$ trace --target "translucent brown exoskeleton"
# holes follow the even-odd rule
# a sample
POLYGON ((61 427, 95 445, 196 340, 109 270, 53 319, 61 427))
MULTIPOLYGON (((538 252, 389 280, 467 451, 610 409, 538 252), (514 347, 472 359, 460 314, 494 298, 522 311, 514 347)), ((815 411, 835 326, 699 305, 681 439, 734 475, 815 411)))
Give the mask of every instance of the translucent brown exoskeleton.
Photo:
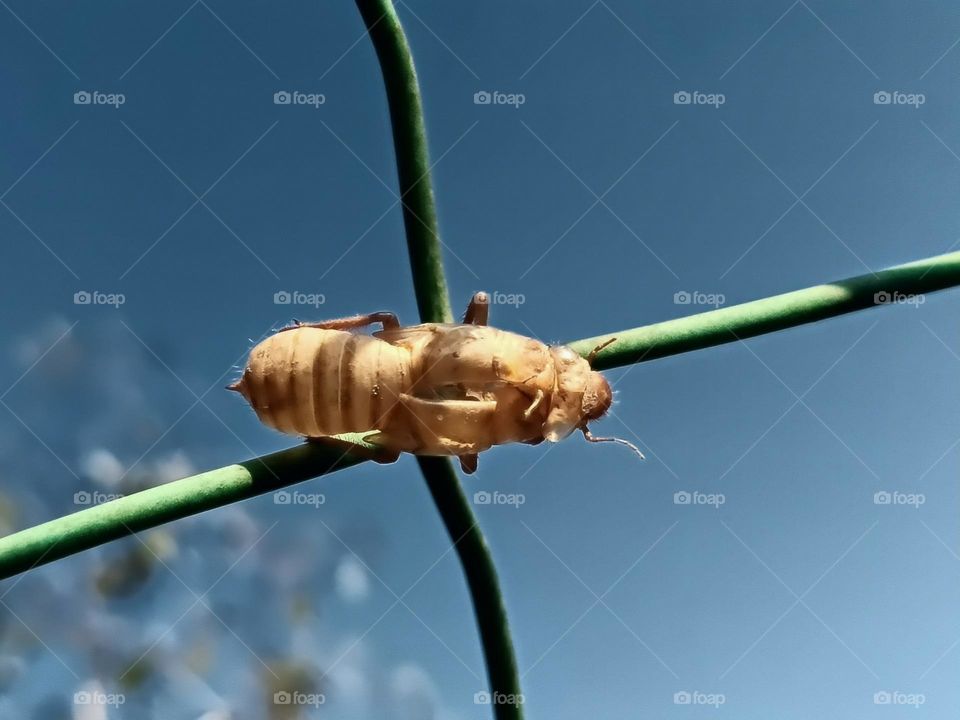
POLYGON ((566 346, 549 346, 538 340, 488 326, 489 301, 487 293, 474 294, 461 325, 431 323, 402 327, 393 313, 382 312, 314 323, 294 323, 254 346, 242 377, 230 387, 248 400, 262 422, 279 431, 312 439, 327 438, 348 433, 371 433, 363 438, 393 459, 400 453, 458 457, 465 472, 476 470, 478 453, 498 444, 557 442, 579 428, 590 442, 619 441, 643 456, 630 442, 614 438, 595 438, 587 424, 604 416, 612 404, 612 389, 602 374, 591 369, 590 362, 603 343, 586 360, 566 346), (357 330, 379 323, 383 329, 368 335, 357 330))

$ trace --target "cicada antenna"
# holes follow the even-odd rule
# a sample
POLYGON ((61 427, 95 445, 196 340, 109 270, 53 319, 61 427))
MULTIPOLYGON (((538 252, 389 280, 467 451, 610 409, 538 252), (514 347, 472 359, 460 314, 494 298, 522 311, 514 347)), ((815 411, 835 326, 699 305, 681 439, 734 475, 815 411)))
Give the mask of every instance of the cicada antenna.
POLYGON ((636 453, 642 460, 646 459, 643 453, 633 444, 626 440, 613 437, 595 437, 586 426, 580 428, 586 440, 593 443, 606 442, 612 442, 622 444, 628 447, 636 453))
POLYGON ((617 339, 616 337, 612 337, 603 342, 594 348, 589 354, 587 358, 588 364, 592 366, 595 359, 598 354, 601 350, 615 342, 617 339))

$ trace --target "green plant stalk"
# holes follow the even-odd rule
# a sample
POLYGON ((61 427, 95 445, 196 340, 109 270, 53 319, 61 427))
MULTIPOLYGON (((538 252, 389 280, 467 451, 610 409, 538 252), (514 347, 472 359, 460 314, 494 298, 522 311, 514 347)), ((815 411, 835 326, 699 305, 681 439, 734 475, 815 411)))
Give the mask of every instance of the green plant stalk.
POLYGON ((0 578, 6 578, 56 560, 129 535, 214 508, 249 498, 360 463, 365 458, 346 454, 343 447, 333 444, 305 443, 300 446, 177 480, 79 511, 21 531, 0 539, 0 578))
MULTIPOLYGON (((335 452, 321 444, 306 444, 237 464, 198 474, 53 520, 0 538, 0 580, 98 545, 184 517, 238 501, 354 465, 365 458, 335 452)), ((620 367, 813 322, 833 316, 875 306, 863 299, 881 291, 920 294, 960 285, 960 252, 937 256, 863 276, 647 326, 571 342, 571 346, 585 357, 603 338, 616 337, 619 341, 598 355, 605 369, 620 367), (717 318, 728 318, 718 331, 717 318), (786 313, 784 302, 793 310, 786 313)))
POLYGON ((391 122, 397 166, 401 203, 417 302, 421 320, 425 322, 450 322, 453 318, 443 268, 436 209, 430 174, 429 152, 419 87, 411 51, 393 3, 388 0, 355 0, 376 52, 383 75, 391 122))
POLYGON ((960 252, 953 252, 830 283, 641 327, 575 341, 569 344, 579 355, 588 356, 593 349, 613 338, 613 342, 598 353, 593 363, 595 369, 602 370, 660 358, 731 342, 886 304, 878 301, 878 294, 886 293, 887 299, 900 300, 960 285, 960 252))
MULTIPOLYGON (((384 79, 390 112, 407 243, 419 313, 422 322, 452 322, 453 318, 444 272, 437 217, 430 173, 429 153, 419 88, 411 51, 393 5, 389 0, 356 0, 376 51, 384 79)), ((505 606, 495 566, 488 546, 450 459, 435 457, 418 457, 418 463, 449 536, 455 546, 469 589, 483 649, 490 691, 496 695, 520 696, 519 675, 505 606)), ((520 703, 503 703, 492 705, 497 720, 520 720, 523 715, 520 703)))
MULTIPOLYGON (((466 577, 473 604, 486 663, 491 693, 519 698, 521 694, 520 678, 510 632, 509 621, 492 555, 455 470, 449 459, 440 457, 417 457, 418 462, 434 501, 457 552, 466 577)), ((497 720, 518 720, 523 717, 522 703, 507 703, 492 705, 497 720)))

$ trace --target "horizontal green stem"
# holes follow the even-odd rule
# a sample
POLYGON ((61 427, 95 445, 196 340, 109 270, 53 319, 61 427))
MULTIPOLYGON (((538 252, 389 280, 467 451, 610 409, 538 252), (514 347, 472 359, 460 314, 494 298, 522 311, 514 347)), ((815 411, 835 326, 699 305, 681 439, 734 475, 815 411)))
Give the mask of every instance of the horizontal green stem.
POLYGON ((245 499, 360 463, 364 458, 346 454, 343 446, 335 444, 306 443, 296 447, 184 478, 97 505, 0 538, 0 578, 7 578, 35 567, 162 524, 245 499))
MULTIPOLYGON (((361 462, 362 458, 344 454, 337 445, 307 444, 155 487, 0 538, 0 579, 104 543, 155 526, 316 477, 361 462)), ((614 337, 618 340, 600 352, 594 364, 601 370, 695 350, 804 324, 846 313, 876 306, 875 293, 885 292, 893 296, 917 295, 960 285, 960 251, 902 265, 879 272, 647 326, 573 342, 571 346, 584 356, 604 340, 614 337)))
POLYGON ((598 353, 592 365, 599 371, 692 351, 814 322, 839 315, 895 302, 914 301, 916 296, 960 285, 960 252, 953 252, 834 282, 646 326, 574 341, 569 346, 585 357, 596 347, 614 338, 613 342, 598 353))

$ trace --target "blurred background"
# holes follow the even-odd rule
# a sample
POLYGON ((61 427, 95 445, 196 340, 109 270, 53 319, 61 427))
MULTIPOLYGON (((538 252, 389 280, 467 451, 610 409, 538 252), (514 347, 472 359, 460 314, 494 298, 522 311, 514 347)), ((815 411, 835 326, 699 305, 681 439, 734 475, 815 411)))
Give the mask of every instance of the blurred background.
MULTIPOLYGON (((0 11, 1 238, 0 527, 5 534, 144 487, 295 444, 260 424, 241 398, 224 390, 256 341, 293 318, 320 319, 384 309, 416 321, 383 85, 375 56, 353 2, 7 2, 0 11)), ((791 718, 948 717, 960 709, 960 527, 958 521, 960 298, 955 290, 752 340, 612 371, 618 403, 596 431, 637 441, 649 458, 573 438, 555 446, 494 448, 466 484, 499 568, 516 643, 528 718, 791 718)), ((461 4, 407 0, 398 4, 422 82, 450 291, 458 312, 476 289, 494 293, 493 324, 553 343, 709 310, 948 251, 958 245, 960 10, 949 2, 630 2, 626 0, 461 4)), ((245 720, 317 717, 455 720, 490 717, 481 649, 463 576, 413 459, 388 466, 368 464, 89 551, 0 583, 0 718, 245 720)))

